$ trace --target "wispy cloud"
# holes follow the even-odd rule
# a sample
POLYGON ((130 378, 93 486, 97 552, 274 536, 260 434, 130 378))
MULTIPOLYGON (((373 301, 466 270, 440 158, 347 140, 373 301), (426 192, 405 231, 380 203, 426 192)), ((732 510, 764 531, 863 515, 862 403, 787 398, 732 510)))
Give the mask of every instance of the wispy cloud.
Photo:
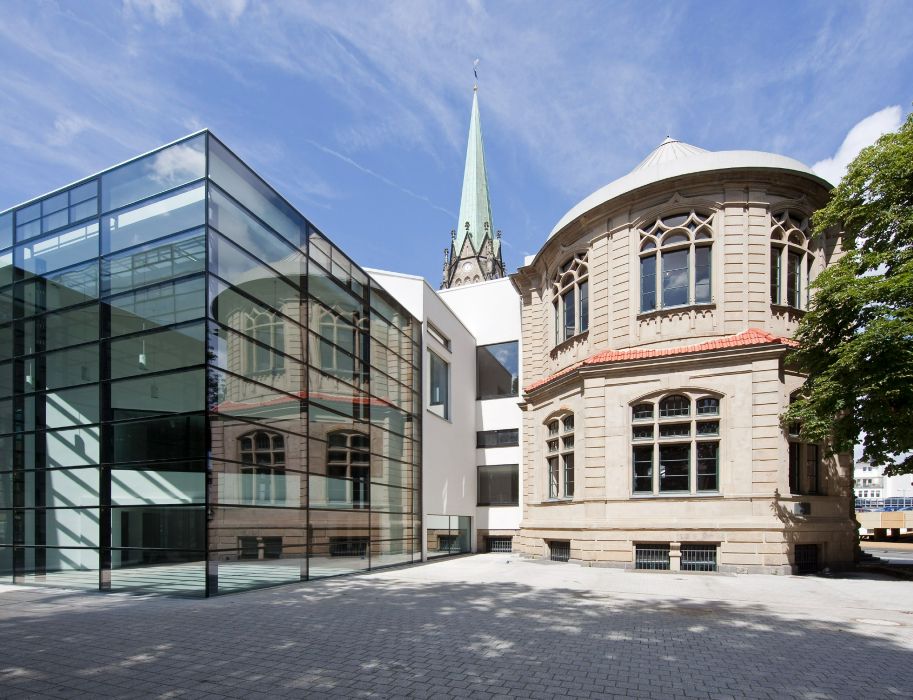
POLYGON ((850 162, 866 147, 874 143, 882 135, 899 129, 902 121, 902 111, 899 105, 887 107, 862 119, 850 129, 834 156, 816 162, 812 167, 817 174, 835 185, 842 179, 850 162))
POLYGON ((414 199, 421 201, 433 208, 447 215, 453 219, 456 219, 457 215, 451 211, 436 204, 428 197, 415 192, 399 184, 363 165, 359 163, 347 156, 312 140, 306 142, 316 149, 345 163, 414 199))

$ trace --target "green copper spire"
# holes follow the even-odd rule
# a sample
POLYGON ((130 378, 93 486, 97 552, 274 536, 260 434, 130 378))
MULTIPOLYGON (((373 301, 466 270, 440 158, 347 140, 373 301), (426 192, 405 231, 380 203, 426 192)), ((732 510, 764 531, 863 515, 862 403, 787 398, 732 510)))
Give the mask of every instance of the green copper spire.
POLYGON ((492 220, 487 173, 485 164, 481 126, 477 94, 477 87, 474 87, 471 115, 458 224, 456 228, 455 253, 459 255, 468 234, 475 253, 479 253, 486 233, 493 244, 493 249, 496 255, 501 243, 496 237, 492 220))

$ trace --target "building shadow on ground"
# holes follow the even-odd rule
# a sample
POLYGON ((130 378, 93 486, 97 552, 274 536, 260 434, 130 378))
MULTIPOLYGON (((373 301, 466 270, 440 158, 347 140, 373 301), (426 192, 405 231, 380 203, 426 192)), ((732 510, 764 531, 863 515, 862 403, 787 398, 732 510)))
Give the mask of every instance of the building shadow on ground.
MULTIPOLYGON (((0 667, 0 696, 58 694, 67 689, 97 694, 161 696, 219 694, 240 697, 302 696, 407 697, 512 695, 523 697, 581 696, 870 698, 913 697, 913 601, 909 621, 828 619, 725 600, 695 601, 676 596, 671 576, 668 596, 638 596, 502 583, 485 584, 420 582, 392 577, 353 577, 294 585, 207 600, 58 593, 20 589, 0 595, 0 633, 7 642, 0 667)), ((909 594, 909 584, 898 583, 898 594, 909 594)))

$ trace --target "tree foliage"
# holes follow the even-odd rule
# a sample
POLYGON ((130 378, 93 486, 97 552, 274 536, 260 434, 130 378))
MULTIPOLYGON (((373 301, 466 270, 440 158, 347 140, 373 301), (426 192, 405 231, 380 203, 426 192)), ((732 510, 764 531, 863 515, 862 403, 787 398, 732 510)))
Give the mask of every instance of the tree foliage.
POLYGON ((822 236, 827 231, 842 230, 845 255, 818 276, 813 285, 814 295, 808 312, 801 321, 795 338, 801 346, 789 357, 790 366, 808 375, 808 380, 783 418, 785 422, 800 421, 803 435, 811 441, 831 440, 834 451, 850 451, 863 433, 863 458, 873 465, 887 466, 886 474, 913 473, 913 355, 913 113, 896 133, 887 134, 860 153, 834 191, 828 205, 814 214, 812 222, 815 236, 822 236))

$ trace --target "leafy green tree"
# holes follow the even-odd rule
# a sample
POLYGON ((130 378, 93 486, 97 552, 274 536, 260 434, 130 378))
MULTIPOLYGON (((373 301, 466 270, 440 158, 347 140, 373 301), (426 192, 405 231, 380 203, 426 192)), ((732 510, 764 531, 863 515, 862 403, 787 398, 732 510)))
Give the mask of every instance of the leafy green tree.
POLYGON ((809 311, 801 321, 795 338, 801 346, 789 357, 790 366, 808 375, 807 382, 783 418, 784 423, 800 421, 804 438, 817 442, 829 437, 836 452, 850 451, 863 433, 863 459, 876 466, 885 466, 888 474, 913 473, 913 270, 913 113, 896 133, 887 134, 858 155, 835 190, 827 206, 813 214, 814 235, 821 236, 826 230, 842 229, 844 257, 819 275, 813 286, 815 293, 809 311))

